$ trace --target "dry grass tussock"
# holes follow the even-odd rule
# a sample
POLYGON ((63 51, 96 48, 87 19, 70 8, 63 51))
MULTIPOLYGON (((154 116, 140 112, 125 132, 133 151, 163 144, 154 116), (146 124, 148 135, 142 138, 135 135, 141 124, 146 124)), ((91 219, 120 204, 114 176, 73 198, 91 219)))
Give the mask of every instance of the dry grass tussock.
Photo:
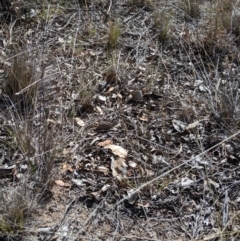
POLYGON ((0 191, 0 240, 186 240, 238 240, 240 223, 239 207, 240 141, 239 137, 240 115, 239 83, 240 73, 239 63, 240 33, 239 25, 240 13, 240 2, 236 0, 182 0, 159 1, 155 0, 90 1, 21 1, 0 1, 0 108, 0 181, 2 187, 0 191))

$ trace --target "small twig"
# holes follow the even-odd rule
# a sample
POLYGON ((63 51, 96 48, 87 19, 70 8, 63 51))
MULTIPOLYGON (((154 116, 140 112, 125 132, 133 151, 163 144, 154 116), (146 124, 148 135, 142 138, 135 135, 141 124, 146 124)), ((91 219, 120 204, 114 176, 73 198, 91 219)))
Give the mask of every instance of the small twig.
MULTIPOLYGON (((41 79, 43 78, 41 76, 41 78, 35 81, 26 87, 24 88, 20 91, 16 93, 15 94, 15 95, 19 95, 25 92, 34 85, 43 80, 44 79, 46 78, 41 79)), ((57 71, 56 73, 54 73, 50 75, 48 75, 48 77, 58 73, 57 71)))
POLYGON ((132 15, 124 20, 123 19, 123 23, 126 23, 127 22, 133 18, 137 17, 142 11, 144 8, 145 7, 142 8, 136 13, 132 15))
POLYGON ((75 18, 76 14, 75 12, 74 14, 72 14, 66 24, 62 27, 58 28, 58 30, 60 30, 64 29, 69 25, 73 18, 75 18))
POLYGON ((59 228, 62 224, 64 220, 65 219, 67 214, 69 211, 71 207, 79 198, 78 196, 77 198, 73 199, 70 203, 66 208, 62 218, 58 225, 55 226, 55 228, 59 228))
POLYGON ((173 150, 162 145, 149 140, 141 137, 137 135, 133 134, 130 134, 134 136, 135 136, 139 139, 143 140, 155 145, 159 146, 159 147, 168 151, 173 154, 178 154, 178 151, 177 153, 173 151, 173 150))
POLYGON ((222 226, 225 228, 226 227, 228 223, 229 213, 229 202, 228 191, 225 192, 225 197, 224 201, 222 217, 222 226))
POLYGON ((77 237, 78 237, 80 233, 84 231, 86 226, 88 223, 94 216, 97 212, 97 211, 104 201, 104 198, 103 201, 97 205, 97 206, 91 213, 82 226, 81 230, 80 228, 76 236, 77 237))
POLYGON ((112 0, 110 0, 109 8, 108 9, 107 14, 108 16, 110 12, 112 7, 112 0))
POLYGON ((9 30, 9 36, 10 34, 9 40, 9 44, 13 43, 12 42, 12 34, 13 28, 17 20, 16 20, 10 25, 9 30))

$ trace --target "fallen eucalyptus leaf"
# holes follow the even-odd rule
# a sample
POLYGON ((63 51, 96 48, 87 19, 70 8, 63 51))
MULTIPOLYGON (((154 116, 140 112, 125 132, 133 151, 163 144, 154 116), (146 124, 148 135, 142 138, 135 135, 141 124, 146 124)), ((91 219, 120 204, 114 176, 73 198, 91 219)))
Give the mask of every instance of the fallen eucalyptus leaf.
POLYGON ((64 187, 68 187, 71 185, 68 183, 66 183, 61 180, 55 180, 55 183, 59 186, 64 187))
POLYGON ((133 161, 129 161, 128 165, 129 163, 129 167, 134 168, 138 167, 137 166, 137 163, 133 161))
POLYGON ((194 128, 198 126, 199 125, 199 121, 196 121, 190 124, 186 127, 186 130, 189 130, 194 128))
POLYGON ((100 115, 103 115, 103 112, 101 108, 97 106, 96 107, 97 112, 98 111, 100 115))
POLYGON ((112 171, 112 175, 118 179, 118 180, 122 180, 122 178, 126 176, 127 171, 127 167, 126 160, 123 158, 119 157, 116 159, 115 160, 112 156, 111 167, 112 171))
POLYGON ((107 146, 112 143, 112 140, 107 140, 100 142, 96 145, 104 147, 107 146))
POLYGON ((84 121, 77 117, 75 118, 74 119, 78 125, 82 127, 86 125, 85 124, 84 121))
POLYGON ((184 124, 182 121, 176 120, 172 120, 172 122, 174 129, 178 132, 182 133, 186 128, 185 122, 184 124))
POLYGON ((106 146, 103 148, 109 149, 111 150, 113 154, 118 156, 122 158, 125 158, 127 155, 127 151, 123 148, 121 146, 115 145, 111 145, 111 144, 106 146))
POLYGON ((109 170, 107 167, 102 166, 98 166, 97 169, 99 171, 105 174, 106 176, 108 174, 109 170))
POLYGON ((138 197, 138 193, 134 191, 136 190, 133 189, 131 189, 127 191, 128 195, 128 202, 131 204, 133 204, 136 200, 138 197))

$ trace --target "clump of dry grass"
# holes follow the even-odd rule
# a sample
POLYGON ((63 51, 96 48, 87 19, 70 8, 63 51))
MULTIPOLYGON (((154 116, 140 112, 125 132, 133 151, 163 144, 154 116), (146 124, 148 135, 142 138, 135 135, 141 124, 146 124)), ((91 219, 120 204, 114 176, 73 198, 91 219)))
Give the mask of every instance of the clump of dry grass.
POLYGON ((26 187, 24 183, 20 183, 22 184, 17 187, 10 187, 1 190, 0 193, 0 236, 5 237, 5 240, 10 240, 16 238, 20 238, 23 234, 25 225, 27 221, 33 214, 34 210, 36 210, 36 201, 31 195, 31 191, 26 187))
POLYGON ((202 22, 202 26, 197 30, 200 34, 195 38, 195 42, 191 42, 191 46, 194 51, 196 47, 201 55, 201 68, 196 70, 199 77, 200 76, 206 80, 206 85, 209 89, 211 93, 210 95, 212 112, 219 123, 219 125, 225 128, 226 130, 235 129, 237 121, 239 118, 239 112, 238 108, 239 102, 239 95, 235 81, 230 75, 223 74, 222 71, 224 69, 228 71, 236 71, 236 66, 230 63, 232 60, 237 59, 236 54, 233 50, 237 46, 239 38, 239 28, 236 24, 236 20, 239 16, 236 11, 237 1, 221 0, 223 1, 217 1, 213 3, 207 3, 208 8, 205 13, 205 18, 202 22), (214 77, 210 78, 204 74, 208 72, 214 73, 214 77))
POLYGON ((108 42, 108 48, 109 50, 113 50, 115 47, 117 43, 119 37, 121 33, 120 26, 118 23, 112 22, 110 25, 109 33, 108 42))
POLYGON ((230 133, 237 128, 238 122, 239 124, 240 114, 239 107, 238 107, 240 103, 239 92, 235 82, 234 81, 229 79, 228 82, 219 78, 217 85, 214 88, 214 98, 212 104, 212 112, 214 115, 215 120, 218 122, 219 126, 225 129, 225 131, 229 131, 230 133))
POLYGON ((36 181, 36 187, 39 188, 38 192, 40 192, 41 199, 46 197, 42 196, 47 192, 51 191, 53 184, 54 178, 55 172, 54 174, 54 169, 55 159, 58 151, 57 150, 55 145, 54 144, 54 140, 55 126, 54 128, 53 126, 51 131, 47 128, 44 129, 42 134, 42 138, 38 138, 37 143, 38 147, 38 155, 35 156, 34 160, 34 164, 36 168, 36 170, 35 174, 37 177, 35 181, 36 181))
POLYGON ((204 10, 205 11, 203 23, 198 32, 202 34, 201 43, 204 49, 212 56, 219 53, 224 53, 231 52, 231 46, 234 47, 234 40, 237 44, 239 40, 239 28, 238 21, 240 15, 236 9, 239 4, 235 1, 223 0, 224 1, 219 1, 212 3, 207 3, 204 10))
POLYGON ((27 58, 27 54, 23 55, 16 55, 13 60, 13 62, 8 73, 7 78, 7 82, 3 90, 3 93, 8 104, 12 105, 12 108, 19 112, 25 113, 29 112, 33 109, 33 105, 35 100, 37 89, 37 85, 31 86, 31 85, 35 80, 36 76, 35 72, 36 70, 32 60, 27 58), (22 93, 18 93, 26 89, 24 88, 28 88, 22 93))
POLYGON ((161 12, 163 11, 156 10, 154 13, 154 29, 158 35, 158 39, 161 44, 162 44, 166 41, 169 36, 169 33, 171 25, 170 20, 171 20, 171 16, 168 14, 161 12))
POLYGON ((185 14, 185 18, 187 21, 197 19, 200 17, 200 3, 196 0, 186 0, 182 1, 182 7, 185 14))
POLYGON ((34 120, 36 114, 34 111, 42 112, 45 106, 44 98, 37 102, 38 87, 34 84, 36 77, 34 61, 30 62, 31 56, 27 53, 22 55, 17 54, 14 58, 11 66, 7 73, 6 80, 6 84, 3 88, 3 94, 5 101, 5 110, 3 113, 9 121, 2 124, 2 129, 7 137, 5 140, 1 140, 1 144, 15 153, 19 153, 23 157, 23 161, 26 166, 24 173, 21 172, 18 165, 23 162, 16 163, 16 171, 18 181, 24 180, 24 183, 20 182, 9 187, 7 194, 0 192, 4 199, 0 198, 3 203, 0 203, 1 214, 0 217, 0 237, 15 237, 22 233, 25 227, 25 224, 31 216, 31 211, 36 208, 35 204, 40 201, 46 199, 46 193, 50 192, 53 184, 53 171, 55 160, 55 148, 54 141, 55 125, 50 130, 47 124, 47 117, 43 112, 39 116, 38 121, 41 125, 35 125, 34 120), (31 182, 31 190, 24 185, 31 182))

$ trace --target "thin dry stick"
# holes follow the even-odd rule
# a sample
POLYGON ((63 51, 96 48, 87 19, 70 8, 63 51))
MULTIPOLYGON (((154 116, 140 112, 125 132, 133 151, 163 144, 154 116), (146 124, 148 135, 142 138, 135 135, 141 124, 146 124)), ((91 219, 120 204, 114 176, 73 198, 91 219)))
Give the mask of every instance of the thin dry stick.
POLYGON ((77 237, 78 237, 80 233, 84 231, 86 226, 89 222, 94 216, 97 212, 97 211, 102 204, 103 204, 104 200, 103 198, 102 202, 100 202, 94 210, 93 210, 84 223, 81 229, 80 228, 76 236, 77 237))
POLYGON ((41 78, 37 80, 26 87, 20 91, 16 93, 15 94, 15 95, 19 95, 23 93, 28 90, 28 89, 42 80, 42 78, 41 78))
MULTIPOLYGON (((45 81, 46 77, 45 78, 41 77, 39 77, 41 78, 37 80, 32 83, 18 92, 16 93, 15 94, 15 95, 19 95, 25 92, 34 85, 38 83, 39 82, 44 80, 45 83, 46 79, 45 81)), ((53 73, 52 74, 47 76, 48 77, 52 76, 60 72, 55 72, 53 73)), ((44 72, 45 74, 45 69, 43 70, 44 72)))
POLYGON ((108 9, 107 14, 108 16, 110 12, 112 7, 112 0, 110 0, 109 8, 108 9))

